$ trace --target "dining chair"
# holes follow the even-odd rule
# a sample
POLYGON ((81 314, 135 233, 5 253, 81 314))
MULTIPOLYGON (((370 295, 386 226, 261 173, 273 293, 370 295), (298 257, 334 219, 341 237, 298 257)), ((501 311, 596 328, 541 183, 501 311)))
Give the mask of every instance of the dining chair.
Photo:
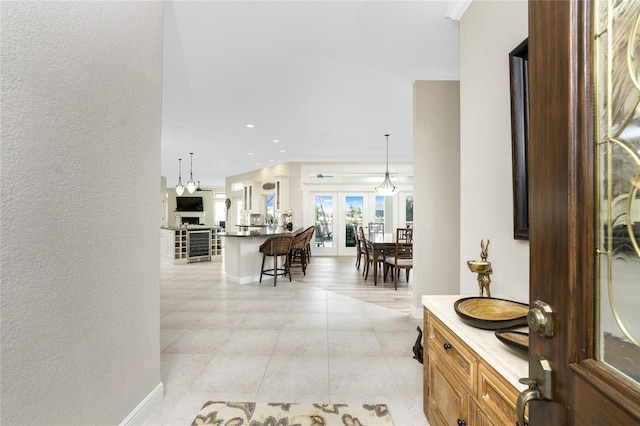
POLYGON ((397 228, 396 232, 395 249, 393 253, 386 254, 384 260, 384 278, 385 282, 389 271, 393 273, 395 291, 396 291, 401 268, 405 270, 406 281, 409 282, 409 275, 413 265, 413 255, 412 230, 409 228, 397 228), (407 229, 411 230, 407 233, 407 229))
POLYGON ((363 270, 363 276, 365 280, 367 280, 369 271, 374 262, 378 262, 379 266, 380 266, 379 271, 384 264, 384 257, 381 255, 379 255, 378 259, 374 259, 374 255, 373 248, 369 246, 364 231, 363 227, 359 227, 360 238, 361 242, 361 246, 364 254, 365 262, 363 270))
POLYGON ((352 225, 353 230, 355 239, 356 249, 356 261, 355 265, 357 269, 359 269, 361 264, 362 256, 363 258, 364 254, 362 246, 362 241, 359 235, 358 226, 356 225, 352 225))
POLYGON ((397 228, 396 231, 396 240, 394 241, 411 244, 413 240, 413 228, 397 228))
MULTIPOLYGON (((413 236, 413 228, 396 228, 396 236, 394 242, 398 242, 404 244, 412 244, 413 236)), ((395 256, 395 248, 391 249, 386 249, 384 254, 386 258, 387 257, 395 256)), ((385 281, 388 274, 388 270, 393 268, 393 265, 385 262, 384 281, 385 281)))
POLYGON ((383 241, 384 239, 384 223, 369 222, 368 227, 368 232, 369 236, 368 237, 370 241, 383 241))
POLYGON ((261 284, 263 274, 273 276, 274 278, 274 287, 276 284, 277 276, 281 275, 286 276, 288 273, 291 282, 291 276, 289 264, 289 255, 293 238, 291 234, 280 234, 269 237, 260 247, 259 250, 263 255, 260 278, 260 282, 261 284), (273 268, 265 269, 265 261, 267 257, 273 257, 273 268), (278 266, 278 258, 283 258, 283 262, 279 268, 278 266))

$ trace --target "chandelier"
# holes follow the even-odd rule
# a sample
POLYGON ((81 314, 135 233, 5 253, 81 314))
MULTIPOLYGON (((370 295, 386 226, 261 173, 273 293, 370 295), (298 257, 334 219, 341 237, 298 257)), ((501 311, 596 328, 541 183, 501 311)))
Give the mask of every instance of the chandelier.
POLYGON ((390 196, 394 194, 397 189, 393 184, 390 179, 388 167, 388 140, 389 134, 385 134, 386 140, 386 165, 385 176, 384 180, 381 185, 375 188, 375 191, 381 195, 386 196, 390 196))
POLYGON ((187 183, 187 191, 191 194, 195 193, 196 188, 196 184, 194 180, 193 179, 192 168, 193 170, 192 164, 193 166, 193 154, 191 151, 190 156, 191 154, 191 160, 190 177, 189 181, 187 183))
POLYGON ((176 186, 176 192, 178 196, 180 196, 184 193, 184 189, 185 189, 181 181, 181 163, 182 159, 179 159, 179 178, 178 183, 176 186))

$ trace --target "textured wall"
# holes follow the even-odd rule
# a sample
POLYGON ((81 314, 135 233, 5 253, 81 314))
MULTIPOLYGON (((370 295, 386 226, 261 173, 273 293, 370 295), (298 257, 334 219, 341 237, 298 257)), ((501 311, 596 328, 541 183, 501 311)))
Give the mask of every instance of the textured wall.
POLYGON ((162 4, 158 2, 1 2, 1 180, 0 184, 1 334, 1 424, 119 424, 159 383, 159 277, 158 180, 160 169, 162 4))
POLYGON ((460 21, 460 47, 461 139, 461 190, 460 293, 465 294, 476 294, 478 290, 476 279, 466 266, 466 260, 480 258, 480 240, 492 240, 488 260, 492 262, 493 271, 492 295, 503 295, 522 301, 528 301, 529 275, 529 242, 513 239, 512 170, 509 75, 508 54, 528 36, 528 6, 526 1, 473 1, 460 21))

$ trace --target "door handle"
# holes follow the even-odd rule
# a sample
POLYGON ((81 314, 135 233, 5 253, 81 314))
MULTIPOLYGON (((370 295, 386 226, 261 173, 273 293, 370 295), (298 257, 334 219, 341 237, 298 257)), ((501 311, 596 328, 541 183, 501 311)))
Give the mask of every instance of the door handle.
POLYGON ((541 395, 536 381, 526 378, 518 380, 522 383, 528 385, 528 389, 525 390, 520 393, 517 399, 516 406, 516 413, 517 417, 516 426, 529 426, 525 421, 525 414, 526 406, 529 401, 536 400, 542 400, 541 395))
POLYGON ((534 400, 552 400, 552 370, 549 361, 544 358, 539 354, 535 354, 530 357, 530 372, 531 378, 524 378, 520 379, 520 383, 526 384, 529 388, 522 391, 517 398, 516 407, 516 416, 517 414, 516 426, 525 426, 525 413, 527 402, 534 400))

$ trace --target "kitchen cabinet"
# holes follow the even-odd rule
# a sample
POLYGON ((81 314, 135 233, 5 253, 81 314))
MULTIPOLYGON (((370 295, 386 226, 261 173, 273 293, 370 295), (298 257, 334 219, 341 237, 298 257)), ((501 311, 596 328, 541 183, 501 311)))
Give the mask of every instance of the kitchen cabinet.
POLYGON ((277 176, 275 184, 275 211, 279 213, 284 213, 289 207, 289 178, 284 176, 277 176))
POLYGON ((259 198, 261 194, 261 186, 260 182, 249 181, 251 182, 243 182, 243 210, 248 212, 261 213, 261 204, 259 198))
POLYGON ((192 226, 185 228, 161 228, 161 254, 165 257, 172 260, 174 264, 189 263, 203 261, 208 261, 216 257, 222 258, 222 247, 221 238, 218 232, 218 228, 210 228, 198 226, 192 226))

